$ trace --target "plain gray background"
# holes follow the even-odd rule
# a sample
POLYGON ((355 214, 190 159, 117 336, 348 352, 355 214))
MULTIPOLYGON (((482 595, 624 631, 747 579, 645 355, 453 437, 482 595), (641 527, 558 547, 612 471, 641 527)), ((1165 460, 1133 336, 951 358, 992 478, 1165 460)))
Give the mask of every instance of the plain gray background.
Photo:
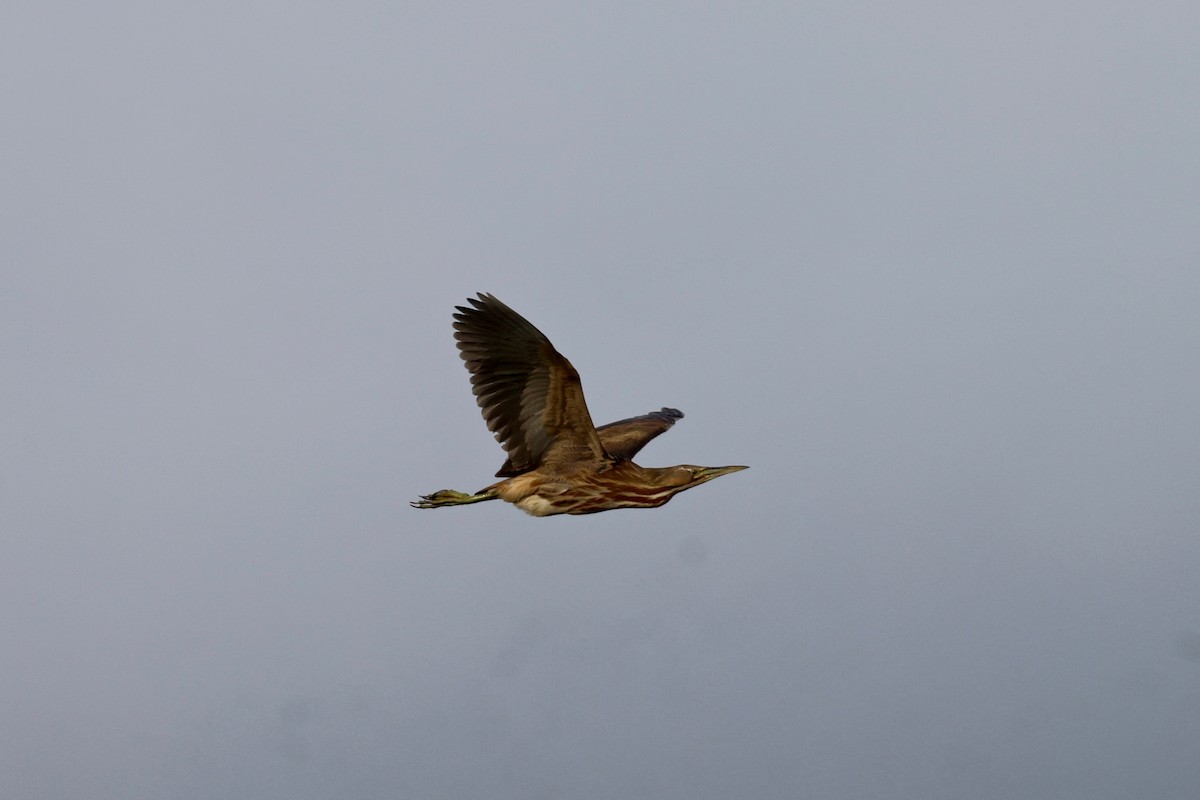
POLYGON ((1200 47, 1196 3, 344 3, 8 3, 0 10, 2 337, 0 536, 0 793, 6 798, 1088 798, 1195 798, 1200 792, 1200 47), (578 367, 597 423, 674 405, 688 417, 642 452, 643 464, 751 464, 658 510, 536 520, 500 503, 422 512, 406 505, 421 492, 484 487, 504 458, 480 418, 450 334, 451 308, 476 291, 491 291, 537 324, 578 367))

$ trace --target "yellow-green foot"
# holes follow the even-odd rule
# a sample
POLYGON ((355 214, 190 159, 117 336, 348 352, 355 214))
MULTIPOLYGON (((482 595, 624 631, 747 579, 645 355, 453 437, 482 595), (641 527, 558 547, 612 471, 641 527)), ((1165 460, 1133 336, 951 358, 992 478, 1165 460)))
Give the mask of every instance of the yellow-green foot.
POLYGON ((469 504, 493 499, 497 496, 490 492, 482 492, 475 494, 469 494, 453 490, 440 490, 429 495, 421 496, 419 500, 410 503, 411 507, 423 509, 434 508, 447 506, 469 504))

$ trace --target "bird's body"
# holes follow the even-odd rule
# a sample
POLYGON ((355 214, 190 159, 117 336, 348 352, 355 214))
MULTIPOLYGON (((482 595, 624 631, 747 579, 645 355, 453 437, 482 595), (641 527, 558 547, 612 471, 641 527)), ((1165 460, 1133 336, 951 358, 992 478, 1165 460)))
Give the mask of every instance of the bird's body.
POLYGON ((649 508, 664 505, 677 490, 693 478, 689 471, 681 471, 677 482, 664 482, 662 475, 626 460, 616 464, 604 472, 581 470, 574 473, 549 476, 534 470, 490 486, 501 499, 514 504, 531 515, 544 516, 555 514, 584 514, 620 508, 649 508))
POLYGON ((473 389, 486 422, 509 456, 496 475, 505 479, 472 494, 442 489, 411 504, 421 509, 502 499, 535 516, 592 513, 619 508, 660 507, 681 491, 746 467, 702 467, 687 465, 663 468, 643 468, 631 459, 649 441, 672 426, 684 414, 669 408, 595 428, 590 419, 577 372, 539 330, 490 294, 469 299, 470 307, 457 307, 454 328, 460 354, 472 376, 473 389))

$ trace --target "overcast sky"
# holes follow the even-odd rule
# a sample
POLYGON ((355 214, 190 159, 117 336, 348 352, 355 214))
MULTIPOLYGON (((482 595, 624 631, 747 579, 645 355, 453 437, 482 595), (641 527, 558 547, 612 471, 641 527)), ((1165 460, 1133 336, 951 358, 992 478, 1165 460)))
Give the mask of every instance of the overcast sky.
POLYGON ((1200 9, 1195 3, 268 3, 8 3, 0 13, 0 357, 0 795, 9 800, 495 798, 947 798, 1195 799, 1200 785, 1200 9), (535 323, 578 368, 597 423, 674 405, 688 416, 640 454, 642 464, 750 464, 654 510, 536 519, 500 502, 425 512, 407 507, 419 493, 486 486, 505 457, 481 420, 450 333, 453 305, 490 291, 535 323))

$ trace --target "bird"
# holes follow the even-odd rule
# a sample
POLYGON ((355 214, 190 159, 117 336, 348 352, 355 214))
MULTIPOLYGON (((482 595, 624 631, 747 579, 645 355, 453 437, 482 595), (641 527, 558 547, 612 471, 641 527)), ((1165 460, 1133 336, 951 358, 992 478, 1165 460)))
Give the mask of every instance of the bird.
POLYGON ((590 514, 620 508, 650 508, 662 506, 677 494, 727 474, 742 470, 747 466, 706 467, 686 464, 660 468, 641 467, 631 460, 647 443, 673 426, 684 414, 673 407, 595 427, 587 407, 578 372, 539 329, 491 294, 480 293, 465 306, 456 306, 453 325, 459 354, 470 374, 474 394, 487 426, 508 455, 496 476, 504 479, 473 493, 440 489, 409 504, 418 509, 440 508, 501 499, 534 516, 590 514))

